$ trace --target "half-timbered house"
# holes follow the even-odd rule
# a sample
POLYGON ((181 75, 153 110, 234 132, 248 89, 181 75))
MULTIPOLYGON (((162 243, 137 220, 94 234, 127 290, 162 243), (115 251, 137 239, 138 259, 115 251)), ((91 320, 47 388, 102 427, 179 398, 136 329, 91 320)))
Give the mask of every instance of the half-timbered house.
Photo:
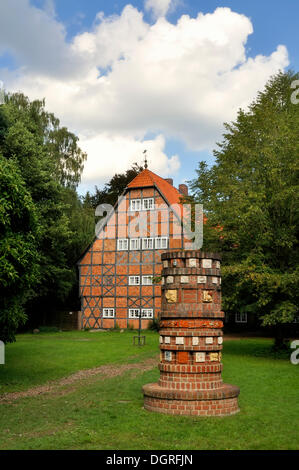
POLYGON ((164 179, 146 168, 133 179, 119 199, 116 205, 101 222, 96 231, 96 236, 93 242, 83 254, 78 264, 79 270, 82 324, 82 328, 102 328, 107 329, 116 327, 125 328, 138 328, 140 323, 143 329, 147 327, 149 321, 159 315, 161 304, 161 287, 158 281, 161 270, 161 253, 167 250, 184 248, 184 239, 180 217, 181 197, 188 194, 187 186, 182 184, 178 190, 174 187, 171 179, 164 179))

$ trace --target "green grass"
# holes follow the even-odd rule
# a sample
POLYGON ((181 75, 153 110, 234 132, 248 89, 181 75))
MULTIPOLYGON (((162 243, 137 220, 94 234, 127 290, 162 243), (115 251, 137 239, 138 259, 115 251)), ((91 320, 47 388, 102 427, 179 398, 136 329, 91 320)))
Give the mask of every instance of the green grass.
MULTIPOLYGON (((113 378, 94 377, 63 388, 58 392, 20 399, 9 404, 0 404, 0 449, 135 449, 162 450, 211 449, 299 449, 299 402, 298 397, 299 367, 291 364, 288 360, 271 357, 271 341, 263 339, 244 339, 225 342, 223 360, 224 366, 223 381, 241 386, 239 401, 241 412, 234 416, 223 418, 199 418, 162 415, 144 411, 141 385, 157 380, 159 374, 157 368, 144 372, 140 370, 129 371, 113 378)), ((140 348, 132 346, 132 332, 121 333, 117 332, 101 333, 73 332, 52 334, 18 336, 17 343, 7 346, 6 365, 0 368, 2 390, 19 390, 62 377, 78 370, 111 363, 139 362, 158 353, 158 334, 146 331, 147 346, 140 348)))
POLYGON ((83 369, 88 369, 105 364, 138 362, 151 356, 153 352, 157 352, 157 334, 153 332, 146 332, 146 347, 140 348, 133 346, 133 336, 138 333, 126 331, 122 333, 115 331, 95 332, 73 331, 71 332, 28 334, 18 335, 16 343, 6 345, 5 356, 5 365, 0 366, 0 393, 25 390, 30 387, 61 378, 83 369))

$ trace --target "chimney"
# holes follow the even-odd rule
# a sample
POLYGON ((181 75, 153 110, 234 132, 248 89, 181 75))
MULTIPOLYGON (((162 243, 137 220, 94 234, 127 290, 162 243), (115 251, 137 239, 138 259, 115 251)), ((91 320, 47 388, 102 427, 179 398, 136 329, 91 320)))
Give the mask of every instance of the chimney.
POLYGON ((179 187, 179 191, 182 195, 187 196, 188 196, 188 188, 186 184, 180 184, 179 187))
POLYGON ((173 186, 173 179, 171 178, 165 178, 165 182, 166 181, 173 186))

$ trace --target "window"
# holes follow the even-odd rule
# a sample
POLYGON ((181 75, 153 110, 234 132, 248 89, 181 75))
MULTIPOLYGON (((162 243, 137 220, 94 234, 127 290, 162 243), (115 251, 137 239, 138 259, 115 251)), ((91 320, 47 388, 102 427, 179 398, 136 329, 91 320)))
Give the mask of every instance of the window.
POLYGON ((153 309, 142 309, 141 313, 141 317, 144 318, 153 318, 153 309))
POLYGON ((140 314, 140 309, 129 309, 129 318, 139 318, 140 314))
POLYGON ((152 285, 152 281, 153 277, 150 275, 145 275, 147 276, 142 276, 142 284, 145 285, 152 285))
POLYGON ((247 313, 236 313, 235 316, 235 322, 238 323, 247 323, 247 313))
POLYGON ((114 316, 114 308, 103 308, 103 318, 113 318, 114 316))
POLYGON ((140 248, 140 239, 136 238, 132 238, 131 240, 130 238, 130 250, 139 250, 140 248))
POLYGON ((168 238, 166 237, 157 237, 159 238, 155 238, 155 248, 158 249, 166 249, 168 244, 168 238))
POLYGON ((130 202, 130 210, 133 211, 140 211, 141 209, 141 200, 139 199, 132 199, 130 202))
POLYGON ((142 200, 142 206, 143 210, 153 210, 154 208, 154 199, 152 198, 146 198, 142 200))
POLYGON ((117 249, 120 250, 128 250, 128 239, 118 239, 117 242, 117 249))
POLYGON ((142 248, 145 249, 153 249, 153 238, 143 238, 142 241, 142 248))
POLYGON ((140 277, 138 276, 129 276, 129 285, 140 285, 140 277))

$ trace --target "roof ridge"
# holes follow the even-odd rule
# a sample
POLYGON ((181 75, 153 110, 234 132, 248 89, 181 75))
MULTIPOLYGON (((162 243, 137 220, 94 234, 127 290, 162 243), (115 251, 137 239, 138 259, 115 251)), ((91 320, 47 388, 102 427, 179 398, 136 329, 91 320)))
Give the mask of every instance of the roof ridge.
POLYGON ((180 201, 182 196, 178 189, 176 188, 170 183, 160 176, 148 169, 143 169, 127 186, 127 190, 129 189, 156 186, 162 195, 168 202, 170 205, 177 204, 181 205, 180 201))
POLYGON ((142 176, 146 173, 147 176, 151 179, 152 183, 153 183, 157 182, 155 180, 157 179, 166 184, 171 188, 180 194, 177 188, 176 188, 165 179, 148 169, 143 169, 139 174, 135 176, 131 182, 129 183, 127 187, 132 187, 132 183, 136 180, 140 179, 140 176, 142 176))

